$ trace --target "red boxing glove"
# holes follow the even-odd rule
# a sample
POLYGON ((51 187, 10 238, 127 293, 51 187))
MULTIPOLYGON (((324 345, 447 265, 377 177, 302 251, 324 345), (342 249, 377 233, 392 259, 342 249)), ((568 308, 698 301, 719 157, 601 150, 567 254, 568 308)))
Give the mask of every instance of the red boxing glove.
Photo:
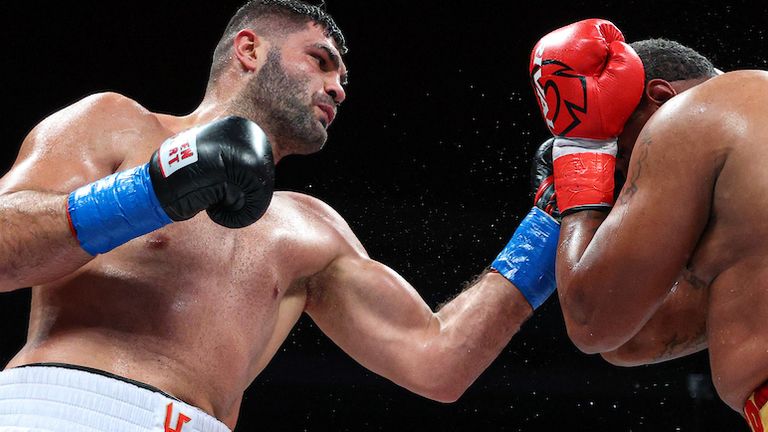
POLYGON ((530 69, 534 91, 547 126, 556 137, 553 148, 555 187, 560 211, 565 214, 584 209, 609 208, 613 205, 613 180, 616 150, 616 138, 622 131, 625 123, 640 101, 644 87, 645 76, 642 62, 632 48, 624 42, 623 34, 611 22, 600 19, 587 19, 551 32, 540 40, 534 48, 531 58, 530 69))
POLYGON ((632 48, 626 43, 620 30, 608 21, 600 19, 587 19, 556 30, 543 37, 535 46, 531 56, 530 69, 534 90, 544 118, 552 133, 556 136, 597 139, 612 139, 620 134, 629 116, 638 105, 643 91, 645 75, 642 62, 632 48))

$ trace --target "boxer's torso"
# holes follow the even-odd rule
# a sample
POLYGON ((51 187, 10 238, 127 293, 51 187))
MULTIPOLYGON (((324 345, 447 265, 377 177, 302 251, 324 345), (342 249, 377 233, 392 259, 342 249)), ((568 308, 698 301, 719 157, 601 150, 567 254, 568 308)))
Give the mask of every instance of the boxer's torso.
POLYGON ((768 331, 764 325, 768 320, 768 199, 768 78, 768 73, 754 72, 738 72, 714 79, 710 85, 702 86, 699 101, 704 100, 714 109, 724 132, 711 134, 701 142, 701 152, 713 160, 718 172, 701 173, 702 177, 716 176, 708 224, 687 267, 703 286, 710 285, 710 300, 707 323, 707 331, 713 379, 721 398, 735 410, 741 411, 744 401, 754 389, 768 378, 768 331))
MULTIPOLYGON (((237 416, 242 392, 266 365, 303 311, 306 298, 305 282, 307 277, 322 270, 334 257, 346 251, 347 245, 327 216, 332 211, 317 200, 295 193, 277 192, 264 217, 251 226, 237 230, 223 228, 210 221, 204 211, 189 221, 173 224, 131 241, 109 253, 99 256, 76 272, 55 282, 33 289, 30 325, 27 344, 11 362, 8 367, 37 362, 61 362, 92 367, 152 385, 212 414, 232 427, 237 416)), ((168 130, 151 114, 130 133, 118 133, 105 129, 102 140, 119 139, 123 157, 117 171, 145 163, 163 140, 177 131, 168 130)))

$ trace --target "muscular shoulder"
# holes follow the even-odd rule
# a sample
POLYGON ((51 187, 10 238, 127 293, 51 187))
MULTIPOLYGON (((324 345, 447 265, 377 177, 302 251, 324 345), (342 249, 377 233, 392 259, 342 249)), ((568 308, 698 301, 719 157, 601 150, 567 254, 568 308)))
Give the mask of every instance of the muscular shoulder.
POLYGON ((338 237, 342 249, 361 254, 365 254, 364 248, 352 231, 348 224, 340 214, 329 205, 321 200, 312 196, 296 192, 280 191, 275 194, 276 198, 290 203, 295 206, 305 219, 307 223, 314 225, 320 230, 326 231, 338 237))
POLYGON ((149 113, 147 110, 134 100, 124 95, 114 92, 103 92, 90 95, 71 105, 70 108, 74 109, 89 110, 94 112, 107 114, 116 113, 131 115, 145 115, 149 113))
POLYGON ((692 150, 701 150, 703 146, 731 147, 743 141, 752 128, 753 118, 763 112, 763 108, 768 101, 768 73, 761 71, 737 71, 715 77, 684 92, 665 103, 651 119, 646 129, 657 134, 666 134, 671 138, 677 138, 684 152, 687 145, 692 150))
POLYGON ((5 176, 2 186, 7 189, 36 188, 47 190, 70 189, 83 183, 112 173, 122 161, 133 143, 127 136, 138 136, 159 127, 159 123, 154 115, 132 100, 116 93, 101 93, 86 97, 64 108, 41 121, 27 136, 21 146, 15 163, 9 175, 5 176))
POLYGON ((29 135, 27 140, 48 141, 69 137, 88 136, 112 129, 118 129, 128 127, 136 127, 143 121, 149 121, 152 117, 150 112, 134 101, 120 94, 111 92, 95 94, 84 98, 64 108, 45 119, 36 126, 29 135))

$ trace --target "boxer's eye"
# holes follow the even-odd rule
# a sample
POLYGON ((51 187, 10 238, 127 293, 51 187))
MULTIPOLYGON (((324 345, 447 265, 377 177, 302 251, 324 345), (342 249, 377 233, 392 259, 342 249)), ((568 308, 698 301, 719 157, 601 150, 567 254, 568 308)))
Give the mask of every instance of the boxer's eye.
POLYGON ((327 64, 327 60, 322 56, 317 54, 310 54, 311 56, 318 64, 324 70, 327 64))

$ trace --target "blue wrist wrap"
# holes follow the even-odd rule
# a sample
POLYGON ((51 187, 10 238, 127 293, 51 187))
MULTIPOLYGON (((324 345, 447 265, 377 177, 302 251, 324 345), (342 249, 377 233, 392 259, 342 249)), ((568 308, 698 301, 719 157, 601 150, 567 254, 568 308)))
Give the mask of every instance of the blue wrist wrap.
POLYGON ((555 274, 555 263, 560 227, 559 223, 539 208, 534 207, 519 225, 509 242, 497 257, 491 266, 516 286, 534 309, 538 308, 556 289, 555 274))
POLYGON ((109 251, 133 238, 146 234, 172 222, 162 208, 153 189, 149 173, 149 165, 145 164, 136 168, 116 173, 75 190, 68 197, 68 212, 71 223, 81 247, 92 256, 109 251))

